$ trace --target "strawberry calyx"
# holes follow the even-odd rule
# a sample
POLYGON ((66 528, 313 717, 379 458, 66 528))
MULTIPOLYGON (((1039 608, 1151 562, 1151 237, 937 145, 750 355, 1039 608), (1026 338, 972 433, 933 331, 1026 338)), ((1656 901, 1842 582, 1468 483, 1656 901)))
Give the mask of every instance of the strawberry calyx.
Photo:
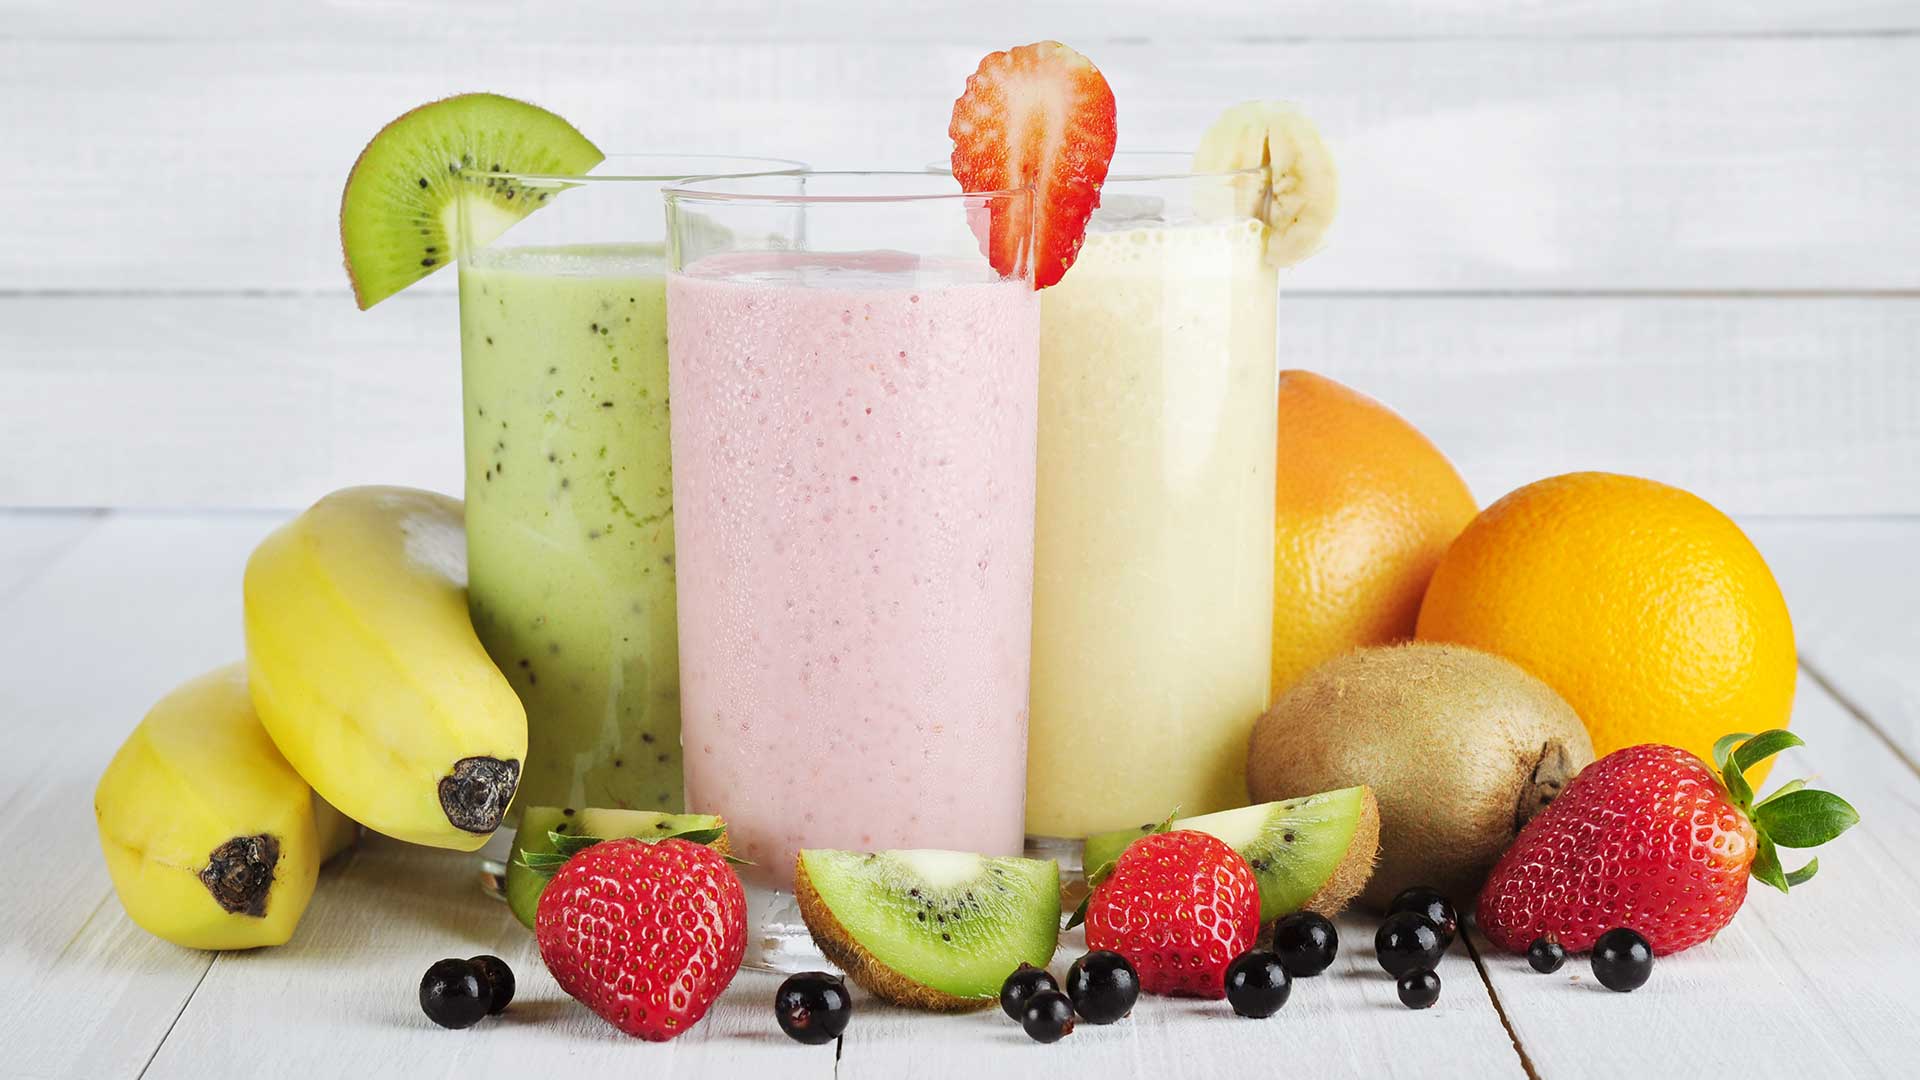
POLYGON ((1783 893, 1810 880, 1818 871, 1817 857, 1792 872, 1784 869, 1777 850, 1782 847, 1802 849, 1817 847, 1836 838, 1859 821, 1859 813, 1838 794, 1806 787, 1805 779, 1794 779, 1758 801, 1745 773, 1759 763, 1787 749, 1805 745, 1803 739, 1784 729, 1771 729, 1757 734, 1731 733, 1718 739, 1712 749, 1712 756, 1728 798, 1751 822, 1759 839, 1750 874, 1783 893))
MULTIPOLYGON (((1064 929, 1070 930, 1084 923, 1094 892, 1112 875, 1120 858, 1124 857, 1125 848, 1121 853, 1103 863, 1086 876, 1088 891, 1064 925, 1064 929)), ((1141 834, 1142 838, 1172 831, 1172 823, 1180 815, 1177 807, 1160 822, 1141 834)))
MULTIPOLYGON (((633 837, 605 837, 550 831, 548 837, 553 847, 552 852, 522 851, 519 863, 544 879, 550 879, 577 854, 609 839, 630 839, 641 843, 654 844, 666 840, 679 840, 709 847, 726 834, 725 825, 709 828, 691 829, 659 836, 633 837)), ((752 865, 748 862, 728 855, 724 858, 731 865, 752 865)))

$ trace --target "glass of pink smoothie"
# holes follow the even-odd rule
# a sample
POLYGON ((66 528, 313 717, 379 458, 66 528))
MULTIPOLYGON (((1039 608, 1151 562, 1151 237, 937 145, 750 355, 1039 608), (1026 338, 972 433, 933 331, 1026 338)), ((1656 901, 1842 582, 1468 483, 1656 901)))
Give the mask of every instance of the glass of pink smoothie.
POLYGON ((799 849, 941 848, 1005 855, 1022 852, 1031 611, 1040 303, 1026 272, 1003 276, 987 262, 975 230, 1025 227, 1030 191, 961 194, 951 179, 915 174, 811 174, 694 181, 668 189, 667 308, 684 760, 688 807, 725 817, 754 910, 749 959, 774 968, 817 963, 788 892, 799 849))

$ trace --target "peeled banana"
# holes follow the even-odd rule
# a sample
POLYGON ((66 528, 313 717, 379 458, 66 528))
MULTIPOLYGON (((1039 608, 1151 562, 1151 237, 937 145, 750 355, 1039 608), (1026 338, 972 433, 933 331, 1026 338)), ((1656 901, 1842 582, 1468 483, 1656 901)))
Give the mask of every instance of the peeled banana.
POLYGON ((1266 251, 1267 262, 1276 267, 1294 266, 1319 251, 1338 212, 1339 180, 1334 160, 1313 122, 1295 108, 1280 102, 1251 101, 1228 108, 1204 134, 1194 162, 1197 174, 1225 173, 1268 165, 1268 183, 1253 209, 1270 227, 1266 251))
MULTIPOLYGON (((282 944, 289 939, 309 902, 323 855, 313 792, 278 751, 254 714, 243 666, 236 663, 186 683, 158 702, 115 754, 94 794, 96 818, 108 870, 124 907, 137 925, 167 941, 195 949, 238 949, 282 944)), ((341 831, 330 821, 336 840, 341 831)))
POLYGON ((253 699, 262 722, 288 761, 332 805, 370 829, 413 843, 463 850, 478 849, 498 826, 516 789, 527 744, 525 709, 477 639, 468 616, 462 503, 428 491, 367 486, 332 493, 262 542, 249 559, 244 578, 245 629, 253 699))

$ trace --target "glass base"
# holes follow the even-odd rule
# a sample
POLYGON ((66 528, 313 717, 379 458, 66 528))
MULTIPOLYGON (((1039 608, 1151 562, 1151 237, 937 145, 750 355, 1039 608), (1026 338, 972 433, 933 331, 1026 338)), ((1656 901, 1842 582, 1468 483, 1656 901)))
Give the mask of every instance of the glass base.
POLYGON ((818 949, 805 925, 796 899, 791 891, 746 885, 748 940, 742 964, 745 968, 783 973, 823 970, 839 971, 818 949))
POLYGON ((504 888, 507 861, 511 855, 515 829, 503 828, 496 831, 486 844, 475 853, 480 890, 486 895, 501 902, 505 901, 504 888))
POLYGON ((1084 842, 1080 839, 1029 835, 1025 839, 1025 857, 1032 859, 1051 859, 1057 863, 1060 873, 1063 911, 1075 910, 1088 891, 1083 863, 1084 842))

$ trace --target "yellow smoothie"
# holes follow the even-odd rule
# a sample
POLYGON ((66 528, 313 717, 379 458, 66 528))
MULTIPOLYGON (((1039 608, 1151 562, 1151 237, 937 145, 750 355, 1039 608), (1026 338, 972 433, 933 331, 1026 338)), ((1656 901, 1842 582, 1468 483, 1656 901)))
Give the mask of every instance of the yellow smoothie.
POLYGON ((1266 227, 1256 220, 1105 225, 1097 215, 1078 259, 1061 283, 1042 293, 1041 376, 1027 828, 1030 835, 1069 837, 1245 804, 1244 763, 1249 729, 1267 704, 1272 610, 1277 278, 1262 257, 1266 227))

